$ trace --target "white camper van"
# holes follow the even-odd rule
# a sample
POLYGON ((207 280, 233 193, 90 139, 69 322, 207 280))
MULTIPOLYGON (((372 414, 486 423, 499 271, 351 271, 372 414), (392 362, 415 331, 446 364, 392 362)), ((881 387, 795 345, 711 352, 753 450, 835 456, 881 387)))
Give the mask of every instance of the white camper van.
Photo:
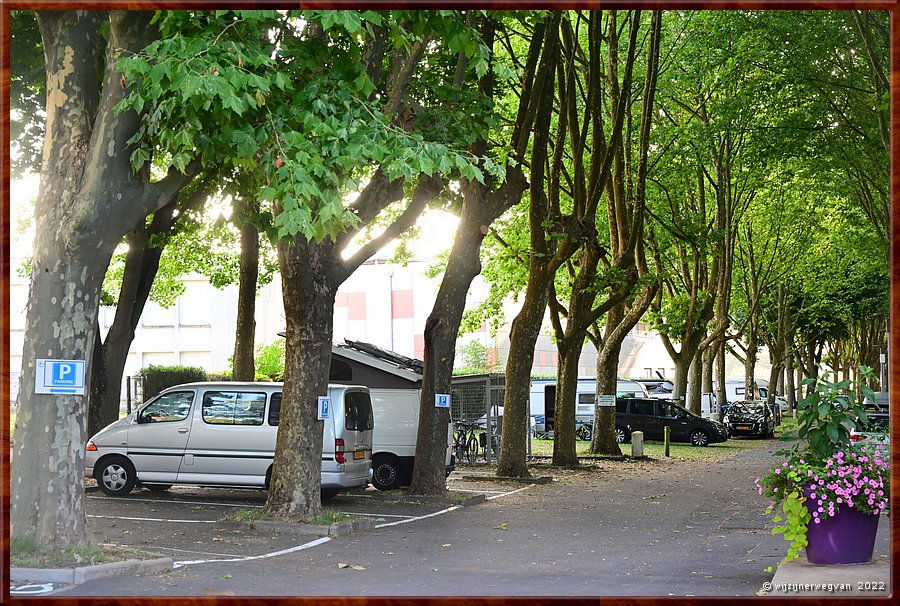
MULTIPOLYGON (((168 388, 126 417, 109 425, 90 439, 86 446, 85 475, 96 479, 102 491, 109 496, 127 495, 138 483, 152 490, 166 490, 174 484, 267 488, 270 480, 280 413, 283 383, 204 382, 180 385, 168 388)), ((360 386, 329 385, 330 411, 324 422, 321 461, 322 499, 327 500, 343 490, 367 485, 371 471, 373 413, 368 389, 360 386)))
MULTIPOLYGON (((391 490, 410 483, 415 456, 419 419, 421 389, 404 389, 370 388, 371 397, 375 421, 373 437, 372 464, 372 483, 378 490, 391 490)), ((447 433, 447 446, 445 456, 445 467, 448 473, 453 470, 451 460, 453 439, 452 424, 448 422, 447 433)))

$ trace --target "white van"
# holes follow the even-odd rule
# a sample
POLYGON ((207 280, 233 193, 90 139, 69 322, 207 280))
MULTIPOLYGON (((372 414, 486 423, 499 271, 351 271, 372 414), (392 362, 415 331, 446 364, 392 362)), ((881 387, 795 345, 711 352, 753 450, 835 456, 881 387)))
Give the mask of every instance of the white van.
MULTIPOLYGON (((267 488, 270 481, 283 387, 281 383, 204 382, 179 385, 166 389, 126 417, 109 425, 91 438, 86 447, 85 475, 96 479, 102 491, 109 496, 127 495, 138 483, 152 490, 163 491, 175 484, 267 488)), ((321 481, 323 500, 330 499, 341 490, 365 486, 371 473, 373 413, 368 389, 360 386, 328 385, 328 395, 331 399, 331 411, 324 423, 321 481)))
MULTIPOLYGON (((373 435, 372 462, 372 483, 378 490, 392 490, 411 483, 418 432, 421 390, 410 389, 369 388, 375 420, 373 435)), ((452 423, 447 424, 447 444, 445 454, 445 468, 448 475, 452 469, 452 454, 453 434, 452 423)))
MULTIPOLYGON (((530 395, 530 414, 534 420, 534 426, 538 434, 546 433, 553 431, 552 422, 554 411, 556 388, 556 379, 534 379, 531 384, 530 395), (548 424, 548 415, 551 420, 548 424)), ((578 379, 576 390, 576 423, 579 438, 590 440, 594 416, 594 409, 596 397, 596 379, 578 379)), ((639 383, 628 379, 618 379, 617 383, 616 392, 617 397, 645 398, 649 396, 645 387, 639 383)))

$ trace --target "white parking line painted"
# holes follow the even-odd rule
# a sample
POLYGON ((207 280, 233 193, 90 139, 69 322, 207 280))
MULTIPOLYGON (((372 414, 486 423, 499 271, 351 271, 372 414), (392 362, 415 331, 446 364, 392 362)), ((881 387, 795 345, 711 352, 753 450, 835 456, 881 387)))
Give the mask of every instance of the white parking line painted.
POLYGON ((487 500, 492 500, 497 498, 514 494, 535 486, 534 484, 530 484, 526 486, 512 491, 511 491, 493 496, 487 498, 487 500))
POLYGON ((125 497, 95 496, 89 496, 88 499, 111 500, 120 500, 132 502, 165 503, 170 503, 190 505, 220 506, 225 507, 236 507, 261 508, 265 505, 258 505, 243 503, 230 503, 202 502, 185 500, 169 499, 145 499, 125 497))
POLYGON ((394 522, 389 522, 381 524, 375 525, 376 529, 408 523, 444 514, 461 508, 461 506, 453 506, 449 508, 428 514, 394 522))
POLYGON ((253 560, 264 559, 292 553, 314 547, 330 541, 331 537, 322 537, 313 541, 301 545, 286 549, 256 556, 251 556, 229 559, 216 559, 204 560, 182 561, 177 561, 173 563, 173 570, 184 566, 191 565, 209 563, 223 563, 249 561, 253 560))
POLYGON ((143 521, 158 522, 185 523, 216 523, 218 520, 194 520, 172 519, 137 517, 114 516, 98 515, 87 514, 86 517, 90 518, 113 519, 120 520, 143 521))
POLYGON ((373 517, 380 518, 378 517, 389 518, 407 518, 414 517, 409 515, 387 514, 370 513, 354 512, 340 512, 346 515, 356 516, 373 517))

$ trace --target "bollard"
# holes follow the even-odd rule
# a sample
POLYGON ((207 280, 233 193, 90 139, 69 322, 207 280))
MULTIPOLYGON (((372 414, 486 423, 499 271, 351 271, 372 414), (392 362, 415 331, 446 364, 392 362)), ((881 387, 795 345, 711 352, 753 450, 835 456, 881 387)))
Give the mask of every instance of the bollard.
POLYGON ((664 453, 666 457, 670 457, 670 442, 671 426, 664 426, 664 453))
POLYGON ((643 447, 643 438, 644 434, 640 431, 636 431, 631 434, 632 456, 634 458, 644 458, 643 447))

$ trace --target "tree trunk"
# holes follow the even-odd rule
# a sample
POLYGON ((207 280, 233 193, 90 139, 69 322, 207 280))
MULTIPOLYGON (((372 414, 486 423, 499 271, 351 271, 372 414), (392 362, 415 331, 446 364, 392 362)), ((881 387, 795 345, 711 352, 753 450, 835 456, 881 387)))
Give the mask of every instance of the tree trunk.
MULTIPOLYGON (((254 348, 255 342, 255 308, 259 267, 259 234, 255 225, 245 217, 241 229, 241 253, 239 271, 239 289, 232 378, 236 381, 253 381, 255 377, 254 348)), ((252 204, 246 202, 241 205, 251 212, 255 211, 252 204)))
POLYGON ((320 514, 321 460, 323 448, 323 422, 317 419, 317 397, 327 394, 333 332, 333 314, 336 291, 344 275, 339 266, 340 255, 332 241, 320 243, 310 242, 296 235, 291 241, 283 241, 277 244, 286 322, 286 346, 284 386, 272 474, 264 511, 274 519, 297 522, 306 521, 320 514))
POLYGON ((725 339, 724 336, 716 356, 716 374, 715 395, 718 413, 718 420, 721 422, 724 416, 723 407, 727 402, 726 377, 725 378, 726 368, 726 362, 725 358, 726 354, 725 339))
POLYGON ((154 214, 150 227, 146 226, 146 220, 142 218, 138 226, 127 235, 128 250, 114 320, 104 341, 100 339, 98 325, 92 361, 90 400, 88 418, 88 435, 91 436, 119 418, 122 379, 128 353, 158 270, 163 248, 149 246, 150 236, 170 230, 175 222, 174 212, 176 205, 174 201, 154 214))
POLYGON ((755 368, 757 360, 758 345, 757 328, 755 319, 751 318, 749 322, 748 343, 745 361, 745 375, 746 399, 753 399, 755 382, 755 368))
POLYGON ((115 115, 113 109, 127 92, 114 65, 120 54, 140 51, 149 40, 151 12, 115 11, 110 14, 109 39, 101 90, 100 53, 103 47, 100 31, 108 13, 99 11, 38 11, 38 18, 45 52, 47 80, 46 125, 40 188, 35 210, 36 231, 21 378, 23 384, 18 396, 15 438, 12 446, 10 536, 31 539, 43 544, 86 544, 83 504, 83 469, 87 422, 87 397, 78 395, 34 394, 38 358, 86 361, 85 391, 89 393, 100 289, 111 255, 127 230, 148 214, 166 205, 192 177, 172 174, 154 184, 138 181, 131 169, 127 142, 136 130, 138 116, 131 111, 115 115))
POLYGON ((445 449, 436 445, 446 445, 450 410, 435 407, 434 394, 449 394, 455 354, 456 342, 469 288, 473 279, 481 272, 480 248, 489 224, 500 214, 491 212, 489 217, 478 216, 488 207, 488 201, 481 196, 487 192, 468 186, 460 221, 449 260, 432 311, 427 320, 424 333, 425 345, 422 391, 416 449, 416 459, 410 493, 425 495, 440 495, 446 491, 445 470, 445 449))
MULTIPOLYGON (((622 454, 620 447, 615 438, 616 407, 595 407, 594 414, 594 424, 590 449, 591 454, 600 454, 614 456, 618 456, 622 454)), ((617 391, 618 365, 621 343, 608 342, 609 334, 598 349, 596 368, 597 395, 615 395, 617 391)), ((622 316, 621 306, 617 306, 607 314, 607 322, 618 323, 622 316)))
MULTIPOLYGON (((566 339, 566 344, 558 343, 559 360, 558 365, 554 412, 555 417, 552 462, 553 466, 569 467, 578 465, 578 459, 576 455, 575 434, 575 418, 577 391, 578 365, 584 337, 580 339, 566 339)), ((573 318, 570 322, 577 322, 573 318)))
POLYGON ((686 408, 695 414, 701 415, 701 410, 700 395, 702 387, 702 378, 703 354, 698 351, 695 355, 689 367, 689 377, 687 399, 687 404, 686 408))

